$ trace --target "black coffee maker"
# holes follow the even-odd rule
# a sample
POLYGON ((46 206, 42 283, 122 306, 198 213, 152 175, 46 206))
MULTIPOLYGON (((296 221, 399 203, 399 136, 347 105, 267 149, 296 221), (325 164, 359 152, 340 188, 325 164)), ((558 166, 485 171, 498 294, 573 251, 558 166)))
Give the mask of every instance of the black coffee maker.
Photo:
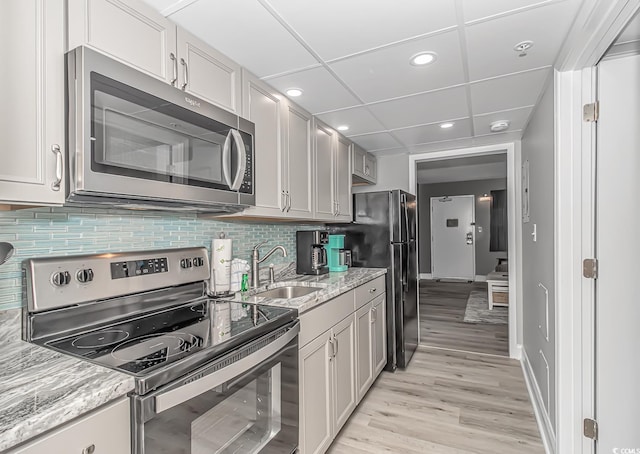
POLYGON ((324 245, 328 244, 328 239, 329 235, 328 231, 323 231, 318 230, 314 231, 296 231, 297 265, 296 270, 297 274, 314 275, 321 275, 329 272, 327 265, 327 254, 324 245))

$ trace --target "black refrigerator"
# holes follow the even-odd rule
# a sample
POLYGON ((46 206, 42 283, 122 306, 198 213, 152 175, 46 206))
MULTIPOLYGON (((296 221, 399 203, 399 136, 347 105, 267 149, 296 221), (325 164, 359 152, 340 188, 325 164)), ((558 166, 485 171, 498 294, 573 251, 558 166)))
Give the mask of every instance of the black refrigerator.
POLYGON ((386 370, 393 370, 407 366, 417 348, 419 332, 418 313, 417 255, 416 236, 416 201, 415 196, 400 190, 353 194, 353 224, 334 225, 329 228, 331 233, 345 233, 345 248, 352 250, 352 266, 357 267, 387 268, 386 282, 387 326, 387 363, 386 370))

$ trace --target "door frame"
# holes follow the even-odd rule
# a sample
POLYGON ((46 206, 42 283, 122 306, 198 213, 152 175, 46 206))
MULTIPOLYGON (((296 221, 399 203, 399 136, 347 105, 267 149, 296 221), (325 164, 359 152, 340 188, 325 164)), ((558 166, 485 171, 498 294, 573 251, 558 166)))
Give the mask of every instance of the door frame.
POLYGON ((640 8, 640 0, 584 0, 556 62, 555 83, 556 90, 555 109, 555 238, 556 300, 563 303, 556 305, 556 443, 549 451, 555 453, 591 454, 595 452, 595 443, 582 435, 582 419, 595 417, 595 289, 594 280, 582 278, 582 259, 595 256, 595 124, 582 121, 582 106, 596 101, 596 65, 621 31, 640 8))
POLYGON ((473 227, 472 231, 473 237, 472 260, 472 280, 475 280, 476 274, 476 253, 475 248, 476 244, 475 225, 476 220, 475 219, 476 214, 475 211, 475 195, 458 195, 456 196, 447 196, 431 197, 430 202, 431 213, 430 217, 431 239, 431 246, 430 250, 431 254, 431 274, 434 279, 438 278, 434 272, 435 266, 433 240, 434 235, 433 222, 433 206, 434 200, 438 200, 447 197, 451 199, 460 198, 472 198, 472 217, 473 221, 472 225, 473 227))
MULTIPOLYGON (((415 191, 418 219, 419 201, 416 172, 417 162, 433 161, 474 156, 481 156, 499 154, 507 154, 507 182, 508 216, 509 293, 510 301, 508 309, 509 343, 509 357, 520 360, 522 356, 522 334, 523 330, 522 309, 522 230, 521 179, 521 154, 520 141, 458 149, 452 149, 409 155, 409 189, 415 191)), ((418 220, 417 237, 418 245, 420 240, 418 220)))

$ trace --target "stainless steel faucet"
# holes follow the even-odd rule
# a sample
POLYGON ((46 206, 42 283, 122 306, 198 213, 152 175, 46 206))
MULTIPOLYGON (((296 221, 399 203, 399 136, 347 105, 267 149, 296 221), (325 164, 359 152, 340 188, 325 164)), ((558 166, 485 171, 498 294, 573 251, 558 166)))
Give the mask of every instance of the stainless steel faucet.
POLYGON ((278 250, 282 251, 283 257, 287 257, 287 252, 284 247, 279 245, 274 247, 262 258, 260 258, 259 253, 259 248, 268 241, 264 241, 254 246, 252 254, 251 282, 252 288, 257 288, 260 286, 259 271, 259 264, 263 262, 269 258, 272 254, 278 250))

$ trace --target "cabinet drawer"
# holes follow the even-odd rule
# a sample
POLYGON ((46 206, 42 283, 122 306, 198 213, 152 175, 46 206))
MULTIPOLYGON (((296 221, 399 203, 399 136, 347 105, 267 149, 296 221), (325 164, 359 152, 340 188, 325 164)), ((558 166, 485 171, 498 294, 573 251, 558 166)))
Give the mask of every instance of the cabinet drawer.
POLYGON ((349 291, 307 312, 303 313, 300 317, 300 323, 299 346, 301 348, 324 332, 330 329, 339 322, 354 312, 354 291, 349 291))
POLYGON ((8 451, 8 454, 41 454, 64 453, 78 453, 91 452, 95 454, 131 454, 130 417, 130 403, 128 398, 124 398, 113 404, 97 410, 68 423, 53 431, 17 449, 8 451))
POLYGON ((356 309, 358 309, 381 294, 385 293, 385 276, 381 276, 360 286, 355 289, 355 293, 356 309))

